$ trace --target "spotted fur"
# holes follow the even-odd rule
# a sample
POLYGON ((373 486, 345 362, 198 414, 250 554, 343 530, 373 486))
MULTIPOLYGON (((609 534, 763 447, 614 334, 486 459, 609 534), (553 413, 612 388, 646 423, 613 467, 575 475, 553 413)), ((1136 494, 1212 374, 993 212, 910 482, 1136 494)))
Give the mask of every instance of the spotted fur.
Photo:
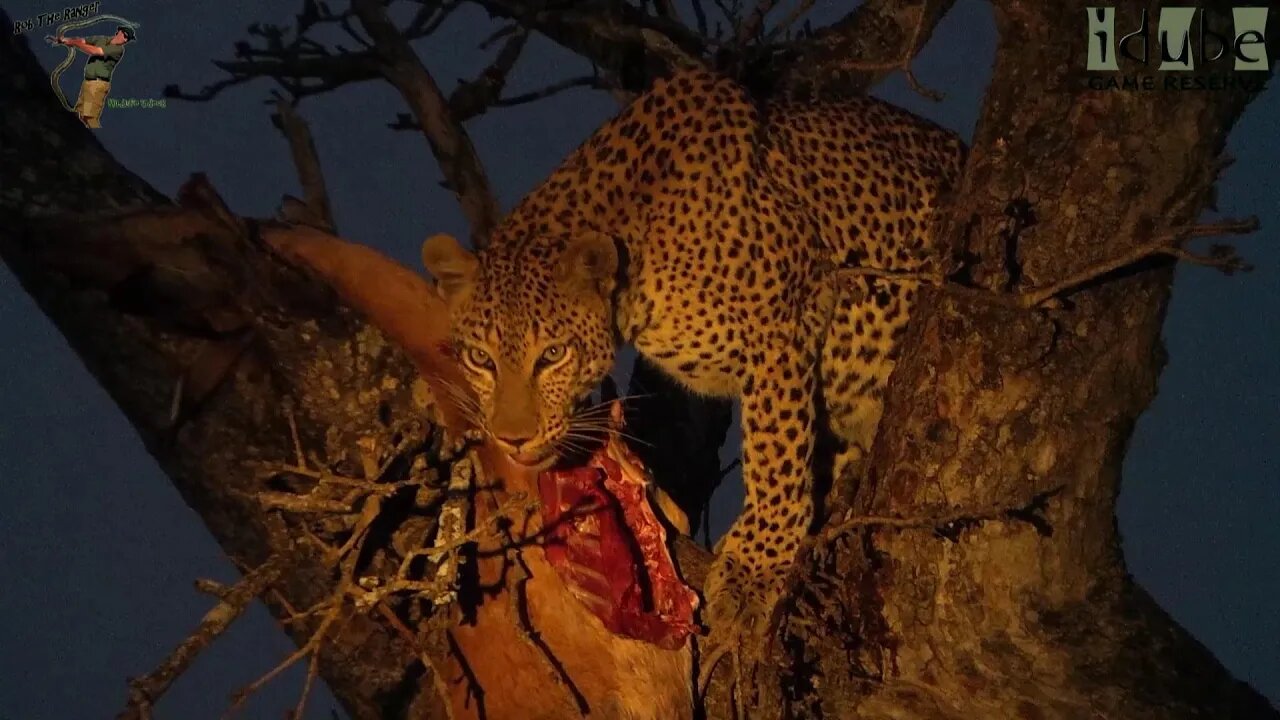
POLYGON ((577 439, 574 408, 607 375, 619 343, 628 342, 696 393, 741 398, 746 506, 720 546, 721 556, 708 588, 713 614, 735 616, 744 603, 768 603, 813 519, 812 463, 820 416, 842 443, 836 470, 856 465, 871 441, 882 410, 882 396, 916 289, 908 283, 870 279, 841 293, 830 280, 831 263, 912 271, 928 261, 930 213, 960 170, 964 148, 953 134, 873 98, 818 105, 755 102, 737 84, 706 72, 684 72, 662 81, 593 135, 509 215, 477 258, 443 235, 426 242, 423 257, 450 303, 460 354, 480 398, 476 412, 499 443, 528 464, 544 462, 577 439))

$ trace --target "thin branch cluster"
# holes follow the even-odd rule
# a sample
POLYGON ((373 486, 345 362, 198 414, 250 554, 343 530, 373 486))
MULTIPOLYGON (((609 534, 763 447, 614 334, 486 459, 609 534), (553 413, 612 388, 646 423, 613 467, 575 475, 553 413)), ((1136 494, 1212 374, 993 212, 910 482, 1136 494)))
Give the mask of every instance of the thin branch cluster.
POLYGON ((118 720, 148 720, 158 699, 203 649, 226 631, 247 606, 260 597, 280 607, 283 624, 307 633, 297 650, 233 695, 224 717, 234 717, 253 694, 293 665, 308 661, 305 684, 291 717, 302 719, 326 644, 337 639, 354 616, 377 616, 397 630, 425 662, 431 661, 422 646, 442 616, 437 610, 456 600, 457 570, 469 545, 510 546, 508 527, 526 520, 537 507, 532 499, 515 494, 474 528, 448 520, 458 513, 476 479, 469 456, 454 458, 444 468, 427 463, 440 448, 413 447, 409 441, 380 451, 371 438, 358 443, 363 468, 358 478, 332 472, 326 463, 304 451, 292 414, 287 414, 295 456, 284 462, 253 463, 250 468, 261 489, 252 494, 255 502, 293 527, 290 533, 304 542, 299 552, 318 555, 331 574, 332 587, 325 597, 307 608, 294 608, 273 585, 288 567, 287 558, 274 556, 229 588, 212 580, 199 580, 196 587, 218 599, 218 604, 155 671, 131 680, 128 706, 118 720), (442 471, 448 474, 446 483, 438 479, 442 471))
MULTIPOLYGON (((628 93, 638 89, 620 79, 638 51, 670 67, 717 64, 717 57, 740 55, 796 57, 854 35, 862 18, 857 11, 825 28, 815 30, 806 17, 817 1, 780 2, 776 0, 713 0, 710 11, 703 0, 691 0, 693 19, 682 18, 672 0, 639 0, 635 4, 606 2, 541 3, 528 0, 392 0, 385 4, 388 12, 414 5, 411 19, 396 25, 399 33, 408 42, 428 41, 464 3, 479 4, 500 22, 496 29, 477 46, 488 51, 504 40, 492 62, 471 80, 461 80, 447 98, 455 122, 463 122, 494 108, 512 107, 544 99, 577 87, 628 93), (583 56, 591 71, 517 93, 502 93, 530 32, 539 32, 583 56)), ((359 13, 353 6, 337 12, 324 2, 305 0, 291 25, 255 23, 246 28, 247 38, 234 44, 234 58, 213 62, 227 76, 192 92, 173 84, 164 89, 167 97, 192 101, 209 101, 228 89, 262 78, 272 80, 291 102, 382 77, 384 69, 377 40, 361 27, 359 13)), ((926 2, 900 2, 913 16, 901 59, 863 58, 854 46, 833 72, 904 70, 916 87, 909 62, 933 29, 926 2)), ((389 124, 396 129, 417 129, 416 123, 405 114, 389 124)))

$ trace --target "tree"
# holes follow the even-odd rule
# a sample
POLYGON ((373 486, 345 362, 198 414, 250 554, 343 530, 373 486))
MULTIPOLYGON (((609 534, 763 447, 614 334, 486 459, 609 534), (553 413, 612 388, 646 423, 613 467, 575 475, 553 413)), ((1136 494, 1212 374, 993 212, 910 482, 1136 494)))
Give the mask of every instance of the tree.
MULTIPOLYGON (((395 126, 423 133, 480 241, 498 213, 463 123, 475 114, 577 85, 604 86, 625 99, 672 66, 709 63, 750 83, 759 93, 858 93, 893 70, 905 69, 951 3, 868 2, 826 29, 788 34, 812 3, 803 2, 766 32, 773 3, 727 7, 720 28, 694 3, 694 28, 681 23, 672 4, 581 3, 555 10, 508 0, 481 0, 502 25, 495 63, 446 97, 407 41, 430 33, 457 4, 423 3, 407 26, 394 25, 382 3, 357 0, 340 14, 308 1, 293 29, 255 26, 226 69, 228 79, 194 97, 255 77, 275 77, 288 95, 278 108, 307 191, 273 223, 239 218, 197 177, 173 205, 110 158, 55 103, 20 38, 6 41, 0 131, 4 259, 130 418, 160 464, 247 576, 232 588, 212 588, 220 603, 168 665, 136 683, 130 712, 139 717, 196 650, 260 595, 354 717, 464 717, 465 683, 437 693, 471 647, 520 647, 519 672, 549 689, 547 703, 595 704, 614 677, 584 679, 545 647, 569 635, 557 614, 574 613, 572 602, 540 592, 537 552, 498 551, 486 561, 453 551, 505 545, 504 515, 523 510, 519 496, 477 505, 470 531, 458 523, 476 466, 494 470, 494 458, 461 454, 449 413, 448 368, 432 350, 440 316, 422 303, 421 280, 331 236, 323 184, 293 102, 356 81, 386 79, 402 94, 409 111, 395 126), (503 96, 504 81, 531 31, 591 58, 599 71, 524 97, 503 96), (454 602, 434 572, 456 560, 484 580, 505 569, 511 602, 454 602), (307 32, 322 27, 348 33, 360 50, 323 48, 307 32), (75 148, 89 174, 50 161, 53 144, 75 148), (491 613, 473 630, 457 627, 457 613, 491 613), (430 565, 405 560, 424 544, 437 550, 430 565), (111 217, 78 217, 87 197, 111 217)), ((1274 711, 1169 619, 1124 572, 1113 529, 1118 468, 1132 424, 1150 400, 1161 361, 1158 341, 1173 258, 1236 270, 1240 263, 1226 250, 1202 257, 1181 248, 1190 237, 1247 230, 1250 223, 1194 224, 1216 180, 1225 135, 1250 98, 1242 90, 1188 95, 1088 93, 1061 59, 1084 57, 1083 6, 1038 7, 997 2, 1000 48, 965 180, 940 225, 963 271, 936 279, 908 335, 866 479, 841 479, 834 491, 840 507, 810 547, 793 609, 779 627, 778 674, 756 677, 754 708, 765 717, 785 708, 799 717, 1181 717, 1274 717, 1274 711)), ((702 477, 680 501, 699 511, 719 475, 712 454, 727 417, 723 407, 695 405, 666 387, 649 412, 705 429, 705 441, 662 449, 702 477)), ((608 666, 611 639, 597 633, 574 647, 590 664, 608 666)), ((714 683, 707 715, 730 718, 731 693, 714 683)), ((701 555, 686 542, 681 566, 696 582, 701 555)), ((500 705, 501 688, 484 687, 489 704, 500 705)))

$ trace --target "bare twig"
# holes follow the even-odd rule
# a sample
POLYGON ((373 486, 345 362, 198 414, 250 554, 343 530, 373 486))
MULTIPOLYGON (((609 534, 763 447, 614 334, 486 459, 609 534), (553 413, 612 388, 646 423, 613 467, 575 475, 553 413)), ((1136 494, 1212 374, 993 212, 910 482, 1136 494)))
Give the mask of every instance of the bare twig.
POLYGON ((305 453, 302 446, 296 422, 296 418, 292 409, 287 404, 284 410, 286 418, 290 431, 290 437, 295 453, 296 467, 306 470, 306 464, 305 453))
POLYGON ((527 0, 475 0, 495 15, 510 19, 539 32, 568 49, 585 57, 598 66, 608 75, 627 79, 629 91, 644 90, 649 79, 636 72, 636 56, 644 56, 647 67, 674 69, 706 66, 705 57, 710 44, 704 33, 696 32, 673 19, 651 15, 636 7, 625 3, 576 3, 551 9, 527 0))
POLYGON ((282 98, 277 103, 279 126, 288 141, 303 192, 304 204, 307 212, 305 217, 290 219, 305 222, 331 233, 336 231, 325 181, 313 139, 308 124, 293 108, 291 103, 282 98))
POLYGON ((194 581, 194 586, 197 591, 202 593, 211 595, 224 601, 233 588, 211 579, 201 578, 194 581))
POLYGON ((362 36, 356 30, 351 22, 351 17, 349 13, 344 13, 339 22, 341 28, 348 37, 354 40, 357 44, 366 49, 372 49, 372 45, 362 36))
POLYGON ((717 482, 724 479, 726 477, 733 471, 741 465, 741 457, 736 458, 720 470, 719 479, 717 482))
POLYGON ((167 85, 163 90, 164 97, 198 102, 212 100, 224 90, 261 78, 274 79, 291 97, 298 98, 325 93, 350 84, 378 79, 380 75, 373 54, 367 51, 335 54, 302 54, 285 50, 250 52, 246 46, 244 54, 253 58, 230 61, 215 61, 214 65, 231 76, 210 84, 195 92, 184 91, 177 85, 167 85))
POLYGON ((223 714, 223 720, 227 720, 237 714, 249 697, 284 671, 303 658, 319 652, 324 641, 328 636, 331 627, 340 619, 343 609, 342 604, 336 604, 330 608, 305 644, 292 653, 265 674, 233 694, 231 707, 223 714))
POLYGON ((220 602, 204 616, 194 632, 176 648, 160 666, 148 674, 131 679, 128 705, 116 720, 144 720, 149 717, 153 706, 179 676, 188 669, 198 654, 227 629, 254 600, 279 578, 284 564, 277 556, 246 575, 232 587, 219 594, 220 602))
MULTIPOLYGON (((470 96, 459 96, 456 92, 450 96, 450 110, 456 120, 465 121, 491 108, 499 107, 503 108, 521 105, 552 97, 568 90, 577 88, 605 89, 610 90, 614 87, 598 74, 564 79, 539 89, 501 98, 489 99, 482 103, 473 103, 470 96)), ((387 127, 391 130, 421 132, 421 126, 409 113, 399 113, 393 122, 387 123, 387 127)))
POLYGON ((362 554, 359 550, 363 544, 373 523, 378 519, 383 507, 382 497, 372 495, 365 498, 359 514, 356 520, 352 531, 346 541, 338 549, 330 551, 330 562, 336 564, 343 578, 352 577, 355 573, 355 566, 362 554))
POLYGON ((756 4, 752 10, 738 27, 735 39, 736 44, 740 46, 748 44, 761 36, 767 15, 777 6, 779 0, 758 0, 756 4))
MULTIPOLYGON (((165 97, 194 101, 209 101, 226 89, 261 78, 273 79, 294 100, 331 91, 349 84, 382 78, 372 43, 357 32, 352 24, 355 14, 349 9, 339 13, 332 12, 322 3, 307 3, 307 11, 299 15, 291 37, 286 38, 286 28, 255 23, 247 29, 251 37, 264 39, 266 44, 256 46, 247 41, 235 43, 235 60, 213 62, 230 77, 210 84, 195 92, 184 91, 177 84, 164 88, 165 97), (307 33, 314 27, 325 24, 337 26, 362 49, 354 51, 339 46, 329 47, 310 38, 307 33)), ((446 2, 424 2, 403 33, 407 41, 429 36, 462 4, 461 0, 446 2)))
POLYGON ((912 517, 876 516, 851 516, 826 528, 814 538, 814 544, 827 543, 853 530, 867 527, 902 530, 915 529, 929 529, 945 537, 954 538, 963 530, 986 522, 1000 520, 1014 520, 1030 523, 1042 534, 1051 534, 1052 529, 1042 515, 1049 499, 1059 494, 1065 486, 1059 486, 1036 494, 1029 499, 1014 503, 986 508, 943 512, 912 517))
POLYGON ((446 715, 446 720, 453 720, 453 712, 452 705, 448 700, 450 696, 447 680, 446 668, 442 658, 435 656, 424 649, 417 635, 397 616, 396 612, 385 604, 380 604, 377 611, 384 619, 401 637, 414 652, 430 674, 438 696, 443 700, 442 705, 446 715))
POLYGON ((479 48, 483 50, 488 49, 502 39, 518 33, 522 33, 526 31, 517 23, 508 23, 502 25, 479 44, 479 48))
POLYGON ((315 680, 318 674, 318 665, 320 654, 314 651, 311 655, 306 678, 298 701, 292 713, 291 720, 304 720, 306 704, 315 680))
POLYGON ((500 97, 509 76, 519 58, 528 39, 528 32, 522 28, 517 28, 503 45, 494 61, 474 80, 461 83, 450 95, 448 101, 449 108, 458 123, 482 113, 500 97))
MULTIPOLYGON (((713 0, 713 4, 720 10, 722 16, 727 24, 733 29, 736 36, 736 29, 741 26, 740 9, 740 4, 741 0, 713 0)), ((718 28, 717 33, 717 39, 720 33, 718 28)))
POLYGON ((912 27, 909 38, 903 47, 901 57, 893 61, 852 61, 841 63, 835 67, 841 71, 872 71, 901 70, 913 91, 933 101, 940 101, 943 97, 941 93, 925 87, 918 82, 912 69, 912 64, 923 43, 921 39, 929 17, 929 0, 922 0, 919 5, 916 20, 912 27))
POLYGON ((695 15, 696 26, 699 34, 704 37, 708 35, 708 26, 706 14, 702 4, 702 0, 691 0, 692 8, 695 15))
POLYGON ((1194 254, 1182 248, 1180 244, 1192 238, 1234 234, 1246 234, 1256 231, 1259 226, 1257 218, 1193 225, 1159 237, 1112 258, 1093 264, 1047 286, 1014 293, 1000 293, 955 283, 936 273, 893 270, 869 267, 843 267, 833 270, 838 282, 848 284, 853 278, 868 277, 899 282, 916 282, 937 287, 947 293, 981 301, 1021 309, 1032 309, 1056 306, 1059 297, 1104 276, 1152 257, 1167 256, 1184 262, 1216 268, 1228 274, 1253 269, 1228 246, 1215 246, 1209 255, 1194 254))
MULTIPOLYGON (((779 46, 786 59, 780 60, 781 88, 793 94, 807 89, 813 93, 833 86, 842 93, 863 92, 897 70, 910 68, 910 62, 929 38, 936 26, 954 4, 954 0, 866 0, 845 17, 805 38, 779 46)), ((808 9, 805 0, 778 28, 784 28, 798 20, 808 9)))
POLYGON ((492 106, 503 107, 509 107, 536 101, 550 97, 570 89, 577 88, 608 89, 609 85, 601 78, 595 75, 590 75, 564 79, 539 89, 499 99, 493 102, 492 106))
POLYGON ((390 495, 405 487, 422 484, 418 480, 410 478, 392 481, 380 481, 381 476, 385 471, 385 464, 375 469, 374 478, 366 479, 345 477, 323 470, 314 470, 308 467, 284 463, 260 462, 251 462, 247 464, 256 469, 260 477, 283 473, 288 473, 320 481, 322 484, 361 490, 366 494, 374 494, 385 497, 390 495))
MULTIPOLYGON (((286 604, 284 624, 293 625, 319 617, 318 625, 305 642, 281 662, 235 694, 225 717, 236 714, 249 697, 301 659, 309 658, 306 681, 291 717, 300 720, 319 672, 319 654, 346 621, 377 610, 385 617, 392 612, 385 602, 393 596, 413 595, 434 605, 449 601, 454 576, 437 573, 430 565, 424 570, 415 569, 415 561, 423 557, 456 571, 456 563, 446 562, 468 543, 500 539, 499 530, 508 515, 520 508, 526 515, 535 511, 536 502, 521 495, 514 495, 476 528, 428 548, 406 552, 389 581, 378 575, 361 575, 360 564, 372 554, 367 548, 375 523, 383 516, 384 500, 402 488, 422 483, 415 478, 389 479, 387 474, 410 444, 397 445, 382 461, 378 444, 368 436, 357 441, 364 478, 343 477, 327 470, 320 459, 307 460, 292 412, 285 408, 296 463, 250 463, 262 478, 288 473, 312 480, 317 484, 304 494, 265 490, 257 493, 260 503, 288 514, 327 513, 342 517, 349 532, 340 545, 319 535, 304 523, 299 529, 301 536, 318 546, 326 565, 335 573, 338 581, 326 597, 302 612, 286 604)), ((438 672, 415 641, 410 644, 429 667, 438 672)), ((205 589, 217 593, 219 589, 211 586, 205 589)), ((407 632, 400 622, 397 629, 407 632)), ((467 459, 454 465, 466 465, 467 459)))
POLYGON ((451 0, 447 2, 434 1, 423 2, 419 10, 407 27, 406 37, 414 38, 428 36, 437 29, 451 16, 453 12, 463 4, 462 0, 451 0))
POLYGON ((1047 287, 1022 293, 1017 296, 1022 307, 1038 307, 1051 299, 1110 273, 1154 256, 1165 255, 1182 261, 1216 268, 1228 274, 1239 271, 1247 271, 1252 268, 1235 254, 1234 250, 1223 246, 1215 247, 1210 256, 1195 255, 1181 248, 1181 244, 1190 238, 1234 234, 1248 234, 1257 230, 1260 224, 1255 216, 1242 220, 1232 220, 1206 224, 1198 224, 1158 238, 1148 243, 1138 246, 1119 256, 1087 267, 1047 287))
POLYGON ((801 0, 766 36, 766 42, 772 42, 777 36, 789 33, 792 26, 801 19, 812 9, 817 0, 801 0))
POLYGON ((257 494, 258 499, 265 509, 287 511, 293 513, 327 513, 342 514, 352 512, 351 503, 342 500, 319 497, 314 497, 310 495, 298 495, 293 493, 264 491, 257 494))

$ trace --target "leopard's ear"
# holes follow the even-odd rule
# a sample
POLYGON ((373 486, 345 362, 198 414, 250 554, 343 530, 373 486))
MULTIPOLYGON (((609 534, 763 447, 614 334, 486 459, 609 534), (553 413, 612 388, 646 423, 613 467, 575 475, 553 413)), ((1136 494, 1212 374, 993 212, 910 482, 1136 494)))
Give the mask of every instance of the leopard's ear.
POLYGON ((613 237, 600 233, 585 233, 570 239, 564 251, 557 269, 557 278, 574 290, 592 292, 607 300, 616 286, 619 263, 618 251, 613 237))
POLYGON ((446 234, 439 234, 429 237, 422 245, 422 260, 427 270, 436 280, 437 290, 446 301, 458 298, 471 288, 479 267, 479 263, 475 255, 461 246, 455 238, 446 234))

